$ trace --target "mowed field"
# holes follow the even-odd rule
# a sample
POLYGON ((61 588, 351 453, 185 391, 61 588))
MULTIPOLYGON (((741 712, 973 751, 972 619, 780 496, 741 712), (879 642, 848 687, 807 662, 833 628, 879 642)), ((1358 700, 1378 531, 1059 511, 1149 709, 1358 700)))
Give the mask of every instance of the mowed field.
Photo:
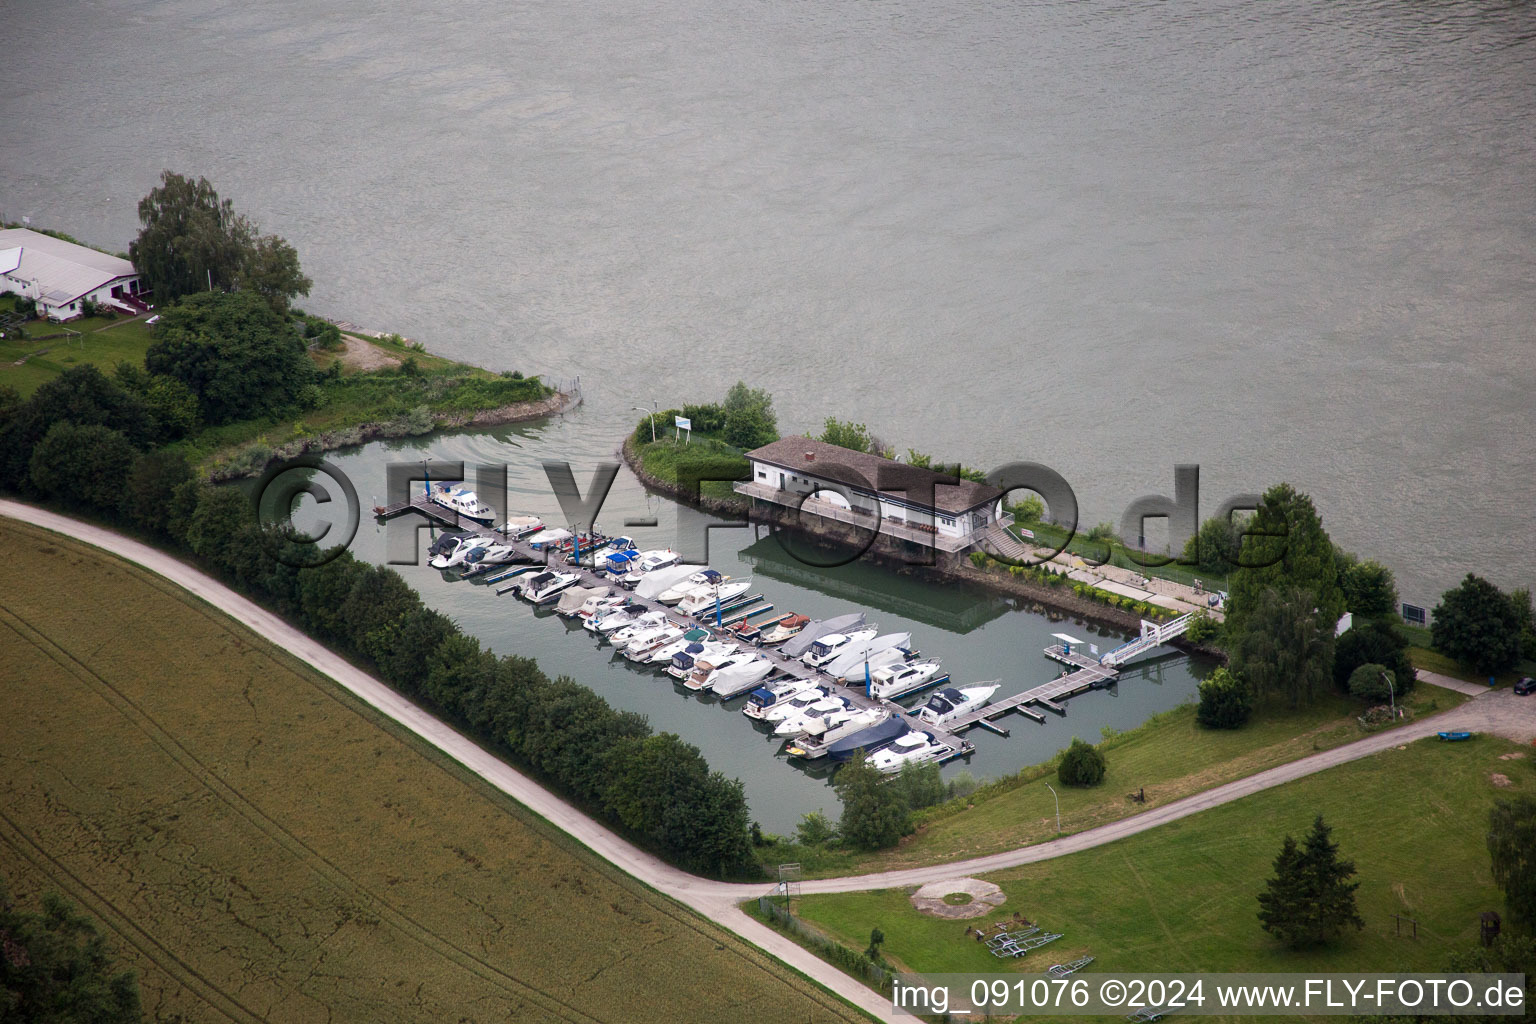
POLYGON ((240 626, 151 574, 48 532, 0 518, 0 870, 22 902, 56 890, 99 919, 120 961, 138 971, 148 1019, 311 1022, 654 1021, 818 1022, 864 1020, 859 1013, 724 931, 610 868, 446 759, 390 730, 333 686, 240 626))
POLYGON ((1450 954, 1478 946, 1480 912, 1504 909, 1502 894, 1493 883, 1485 838, 1495 798, 1536 794, 1536 750, 1488 734, 1458 744, 1426 739, 1382 752, 1102 847, 986 876, 1004 889, 1008 899, 987 916, 965 923, 918 914, 906 889, 803 897, 800 915, 849 944, 866 942, 872 927, 885 932, 884 954, 915 970, 935 972, 1036 972, 1087 954, 1099 958, 1090 970, 1107 972, 1346 971, 1443 970, 1450 954), (1331 827, 1342 858, 1355 862, 1358 906, 1366 925, 1326 946, 1292 952, 1260 928, 1257 899, 1287 833, 1301 840, 1319 812, 1331 827), (1019 913, 1064 937, 1021 960, 998 960, 964 932, 969 924, 987 925, 1019 913), (1418 923, 1417 938, 1406 920, 1400 933, 1394 914, 1418 923))

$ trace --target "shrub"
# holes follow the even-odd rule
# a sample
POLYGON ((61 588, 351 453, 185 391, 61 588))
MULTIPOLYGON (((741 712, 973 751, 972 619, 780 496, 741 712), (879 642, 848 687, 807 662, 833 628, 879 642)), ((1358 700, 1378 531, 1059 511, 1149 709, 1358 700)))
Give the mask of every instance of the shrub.
POLYGON ((1351 674, 1348 681, 1348 689, 1351 695, 1370 704, 1386 703, 1392 698, 1396 685, 1395 675, 1382 664, 1368 663, 1359 666, 1351 674), (1390 688, 1386 679, 1392 678, 1392 685, 1390 688))
POLYGON ((1185 635, 1193 643, 1202 644, 1218 641, 1222 631, 1221 624, 1201 611, 1192 619, 1187 627, 1185 635))
POLYGON ((1250 690, 1242 679, 1225 668, 1220 668, 1199 684, 1199 702, 1196 713, 1197 721, 1204 727, 1214 729, 1237 729, 1245 724, 1252 712, 1252 702, 1250 690))
POLYGON ((1063 753, 1057 768, 1058 779, 1064 785, 1079 787, 1089 787, 1097 785, 1103 780, 1106 770, 1105 758, 1099 750, 1074 736, 1068 749, 1063 753))

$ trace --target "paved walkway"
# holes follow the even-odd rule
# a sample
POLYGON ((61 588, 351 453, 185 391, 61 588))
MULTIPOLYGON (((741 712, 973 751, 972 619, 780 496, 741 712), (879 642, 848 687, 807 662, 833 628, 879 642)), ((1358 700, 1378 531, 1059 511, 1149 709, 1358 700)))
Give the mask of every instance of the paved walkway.
MULTIPOLYGON (((0 515, 8 515, 95 545, 168 579, 231 616, 337 682, 365 702, 440 749, 508 795, 545 817, 604 859, 779 958, 880 1019, 896 1021, 884 999, 740 910, 737 904, 765 893, 768 885, 718 882, 693 876, 640 850, 305 634, 177 558, 100 527, 12 501, 0 500, 0 515)), ((802 882, 802 893, 844 892, 917 885, 1037 862, 1111 842, 1240 798, 1444 730, 1462 729, 1495 733, 1522 742, 1536 741, 1536 697, 1517 698, 1507 690, 1483 692, 1478 698, 1455 709, 1175 801, 1122 820, 1050 842, 965 861, 881 873, 802 882)))
POLYGON ((1483 696, 1490 692, 1490 688, 1486 685, 1440 674, 1421 669, 1416 669, 1415 673, 1418 680, 1475 697, 1483 696))

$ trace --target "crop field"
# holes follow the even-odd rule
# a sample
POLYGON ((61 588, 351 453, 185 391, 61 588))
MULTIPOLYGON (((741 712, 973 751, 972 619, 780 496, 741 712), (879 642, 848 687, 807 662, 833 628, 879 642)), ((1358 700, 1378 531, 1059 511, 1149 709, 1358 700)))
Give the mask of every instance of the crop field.
POLYGON ((0 872, 24 904, 52 889, 99 920, 118 959, 139 973, 147 1019, 309 1022, 640 1021, 828 1022, 864 1019, 858 1012, 709 922, 617 872, 447 759, 391 730, 328 682, 229 619, 157 577, 54 534, 0 518, 0 872))
POLYGON ((1536 792, 1536 751, 1489 735, 1460 744, 1427 739, 1367 757, 1102 847, 986 876, 1004 889, 1008 900, 988 916, 965 923, 918 914, 904 890, 804 897, 798 909, 802 917, 848 944, 862 947, 876 926, 886 934, 882 953, 914 969, 938 972, 1038 971, 1086 954, 1099 958, 1091 970, 1137 972, 1443 970, 1449 954, 1477 946, 1481 911, 1504 909, 1502 895, 1493 884, 1485 836, 1494 799, 1536 792), (1364 931, 1349 933, 1327 946, 1293 953, 1260 929, 1257 899, 1286 833, 1301 840, 1319 811, 1332 828, 1342 858, 1355 861, 1364 931), (1024 960, 999 960, 964 932, 968 924, 988 924, 1017 913, 1065 936, 1024 960))

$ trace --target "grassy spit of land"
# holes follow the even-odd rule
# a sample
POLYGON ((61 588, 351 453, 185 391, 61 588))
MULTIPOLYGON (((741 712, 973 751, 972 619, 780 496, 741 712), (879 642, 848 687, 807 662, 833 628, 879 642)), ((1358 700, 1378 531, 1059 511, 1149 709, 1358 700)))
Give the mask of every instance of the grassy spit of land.
MULTIPOLYGON (((316 366, 321 399, 316 407, 289 415, 246 420, 205 428, 175 444, 211 479, 226 479, 257 474, 274 458, 355 445, 375 438, 420 435, 435 429, 493 425, 537 418, 564 410, 573 399, 538 380, 515 373, 500 374, 430 354, 422 346, 393 335, 374 337, 342 332, 339 347, 311 347, 309 357, 316 366)), ((0 340, 0 385, 13 388, 24 398, 71 366, 92 365, 110 375, 119 364, 141 365, 156 336, 146 317, 110 319, 95 317, 57 325, 35 322, 25 325, 24 337, 0 340), (39 340, 37 335, 65 335, 39 340)), ((15 296, 0 297, 0 313, 14 308, 15 296)))
POLYGON ((994 913, 966 922, 939 919, 916 912, 904 890, 808 896, 799 901, 799 915, 855 949, 867 944, 871 927, 882 929, 887 957, 912 970, 936 972, 1032 972, 1088 954, 1098 958, 1092 969, 1116 972, 1442 970, 1450 953, 1477 945, 1480 912, 1502 906, 1482 840, 1494 798, 1536 793, 1536 773, 1529 748, 1484 734, 1457 745, 1425 740, 1379 753, 1102 847, 986 877, 1003 887, 1008 899, 994 913), (1322 948, 1289 951, 1259 927, 1256 901, 1285 835, 1302 836, 1318 812, 1334 827, 1334 839, 1358 870, 1358 906, 1367 926, 1322 948), (964 931, 969 925, 986 925, 1017 913, 1065 936, 1027 958, 999 961, 964 931), (1400 935, 1394 914, 1419 922, 1416 939, 1409 924, 1400 935))
POLYGON ((0 869, 23 902, 44 890, 58 890, 100 921, 119 956, 139 973, 148 1018, 310 1021, 590 1020, 856 1020, 859 1014, 726 932, 611 868, 429 747, 409 739, 280 650, 155 576, 57 535, 3 519, 0 529, 0 760, 0 869))

